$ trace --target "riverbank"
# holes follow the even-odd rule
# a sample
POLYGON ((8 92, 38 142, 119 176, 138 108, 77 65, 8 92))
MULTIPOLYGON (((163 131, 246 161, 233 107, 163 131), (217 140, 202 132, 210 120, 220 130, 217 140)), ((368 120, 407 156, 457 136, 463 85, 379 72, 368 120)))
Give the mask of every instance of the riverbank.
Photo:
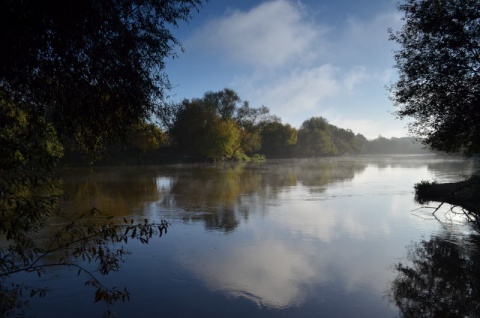
POLYGON ((473 176, 464 181, 451 183, 422 182, 415 185, 415 200, 421 204, 427 203, 433 201, 442 203, 446 203, 463 208, 467 211, 469 215, 480 221, 480 176, 473 176))

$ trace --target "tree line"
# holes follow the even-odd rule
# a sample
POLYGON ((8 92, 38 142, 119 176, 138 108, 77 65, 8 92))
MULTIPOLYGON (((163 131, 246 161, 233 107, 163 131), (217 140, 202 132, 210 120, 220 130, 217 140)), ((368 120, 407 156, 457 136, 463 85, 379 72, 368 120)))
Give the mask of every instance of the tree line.
POLYGON ((193 160, 208 160, 212 161, 278 158, 336 156, 345 154, 414 153, 424 153, 428 151, 412 137, 396 138, 388 139, 380 136, 370 141, 361 134, 355 134, 349 129, 340 128, 331 124, 324 117, 313 117, 305 120, 298 129, 282 122, 279 117, 272 114, 267 106, 252 107, 248 101, 243 101, 234 90, 226 88, 217 92, 208 91, 201 98, 185 99, 181 102, 167 104, 164 108, 164 115, 160 123, 144 121, 128 128, 127 138, 119 142, 112 142, 105 148, 104 155, 115 160, 104 160, 103 163, 114 163, 124 159, 123 163, 139 163, 138 158, 150 158, 148 163, 165 160, 165 157, 186 158, 193 160))

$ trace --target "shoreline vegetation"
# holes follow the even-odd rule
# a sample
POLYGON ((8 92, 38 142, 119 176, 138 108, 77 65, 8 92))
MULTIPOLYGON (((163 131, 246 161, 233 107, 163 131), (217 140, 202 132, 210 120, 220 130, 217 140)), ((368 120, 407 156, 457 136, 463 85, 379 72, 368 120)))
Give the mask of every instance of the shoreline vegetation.
POLYGON ((281 154, 277 153, 260 152, 252 154, 239 154, 232 158, 210 158, 201 154, 187 153, 176 147, 172 146, 162 146, 145 150, 141 150, 130 145, 106 147, 102 153, 95 156, 66 149, 63 157, 59 166, 65 167, 74 166, 72 167, 139 165, 159 165, 181 163, 216 162, 247 162, 251 161, 255 162, 273 159, 337 157, 344 155, 404 155, 427 154, 435 154, 451 156, 461 156, 461 154, 447 154, 440 152, 433 151, 427 148, 413 137, 387 138, 380 136, 371 140, 363 139, 356 151, 352 151, 339 154, 315 154, 307 155, 300 153, 290 152, 281 154))
MULTIPOLYGON (((67 151, 60 166, 65 167, 79 167, 124 166, 161 165, 204 162, 208 163, 229 162, 260 162, 271 159, 338 157, 346 154, 315 156, 296 156, 292 153, 282 156, 267 156, 261 153, 249 155, 243 154, 234 158, 222 159, 213 159, 205 156, 185 153, 174 147, 167 146, 142 151, 131 147, 107 147, 100 158, 89 159, 78 152, 67 151)), ((464 214, 471 223, 480 228, 480 179, 480 175, 473 175, 463 181, 450 183, 440 183, 423 181, 415 185, 415 200, 422 205, 431 202, 438 202, 439 206, 434 210, 433 215, 444 204, 451 204, 451 212, 464 214)), ((435 154, 443 156, 461 156, 461 154, 448 154, 428 149, 413 137, 387 138, 381 136, 371 140, 363 139, 358 152, 354 153, 347 153, 347 155, 403 155, 426 154, 435 154)))
MULTIPOLYGON (((390 39, 399 46, 394 51, 395 67, 398 72, 398 78, 389 88, 391 99, 397 109, 395 113, 400 119, 407 118, 414 119, 407 125, 411 134, 421 137, 424 143, 433 149, 450 153, 462 152, 466 156, 477 160, 480 153, 480 110, 478 106, 479 96, 480 60, 476 51, 472 53, 471 47, 478 48, 479 34, 478 20, 480 16, 479 1, 447 0, 410 0, 399 3, 397 7, 402 14, 403 27, 397 30, 389 29, 390 39)), ((444 202, 452 204, 451 212, 464 214, 478 225, 479 201, 476 196, 479 192, 478 172, 462 182, 441 184, 422 182, 415 186, 416 196, 419 201, 439 201, 441 206, 444 202)), ((434 208, 434 213, 440 208, 434 208)))
POLYGON ((201 98, 185 99, 181 102, 164 105, 165 116, 154 121, 145 120, 126 128, 123 133, 127 138, 114 138, 106 140, 95 147, 94 151, 86 151, 74 141, 64 142, 64 164, 83 165, 154 164, 184 162, 261 161, 266 159, 289 158, 310 158, 360 154, 412 154, 433 152, 421 141, 413 137, 389 138, 379 136, 371 141, 360 133, 354 133, 351 129, 338 127, 332 124, 325 117, 312 117, 305 120, 299 128, 284 123, 265 106, 253 107, 233 90, 226 88, 217 92, 206 92, 201 98))
POLYGON ((470 177, 463 181, 448 183, 440 183, 423 181, 415 185, 415 200, 421 204, 426 204, 433 201, 439 203, 439 204, 432 214, 434 215, 444 203, 451 205, 450 211, 456 214, 460 213, 465 215, 470 223, 471 223, 478 229, 480 229, 480 175, 477 174, 470 177))

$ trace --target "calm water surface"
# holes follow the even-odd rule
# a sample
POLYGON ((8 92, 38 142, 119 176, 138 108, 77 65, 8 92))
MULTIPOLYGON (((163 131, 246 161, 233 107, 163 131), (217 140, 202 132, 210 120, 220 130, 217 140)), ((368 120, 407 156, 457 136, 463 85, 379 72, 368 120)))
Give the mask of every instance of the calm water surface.
MULTIPOLYGON (((458 220, 440 222, 432 218, 428 209, 414 210, 419 207, 413 200, 413 185, 421 180, 456 181, 474 169, 474 163, 460 159, 431 156, 379 156, 375 157, 346 157, 331 159, 270 161, 258 164, 178 165, 157 167, 101 168, 92 172, 82 169, 68 169, 63 172, 70 199, 68 207, 72 212, 85 210, 94 206, 117 217, 138 217, 156 220, 165 219, 171 223, 168 234, 145 245, 133 242, 126 247, 132 251, 118 273, 113 273, 102 280, 109 286, 127 287, 131 293, 131 302, 115 304, 114 309, 120 317, 316 317, 394 317, 399 315, 399 308, 386 296, 398 274, 393 265, 405 261, 413 244, 433 239, 450 242, 461 239, 470 230, 458 220)), ((100 317, 106 306, 93 303, 93 290, 82 285, 86 279, 67 269, 43 277, 40 286, 48 285, 54 290, 40 301, 33 301, 27 313, 39 317, 100 317)))

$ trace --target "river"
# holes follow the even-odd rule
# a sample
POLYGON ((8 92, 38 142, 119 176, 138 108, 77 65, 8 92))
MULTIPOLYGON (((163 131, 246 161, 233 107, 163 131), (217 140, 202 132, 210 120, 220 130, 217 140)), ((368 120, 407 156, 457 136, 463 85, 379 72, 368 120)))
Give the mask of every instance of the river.
MULTIPOLYGON (((417 305, 399 288, 414 288, 400 273, 398 264, 412 264, 413 255, 429 244, 446 245, 454 250, 461 249, 467 256, 475 252, 465 251, 465 240, 470 238, 471 231, 461 218, 439 211, 439 221, 431 215, 432 210, 418 206, 414 201, 413 185, 423 180, 456 181, 475 169, 475 163, 460 158, 431 155, 408 155, 402 156, 368 156, 294 160, 275 160, 259 163, 196 164, 140 167, 111 167, 88 169, 70 168, 62 170, 69 199, 67 206, 69 213, 81 212, 94 206, 122 221, 123 217, 169 221, 168 233, 145 244, 131 240, 126 247, 132 252, 121 266, 120 271, 101 278, 105 285, 128 289, 132 295, 129 302, 114 304, 113 310, 121 317, 393 317, 417 305), (398 290, 392 298, 393 287, 398 290)), ((47 274, 34 283, 38 285, 52 288, 45 298, 32 300, 25 314, 39 317, 99 317, 106 310, 104 303, 94 303, 94 290, 82 284, 87 278, 73 270, 61 269, 47 274)))

